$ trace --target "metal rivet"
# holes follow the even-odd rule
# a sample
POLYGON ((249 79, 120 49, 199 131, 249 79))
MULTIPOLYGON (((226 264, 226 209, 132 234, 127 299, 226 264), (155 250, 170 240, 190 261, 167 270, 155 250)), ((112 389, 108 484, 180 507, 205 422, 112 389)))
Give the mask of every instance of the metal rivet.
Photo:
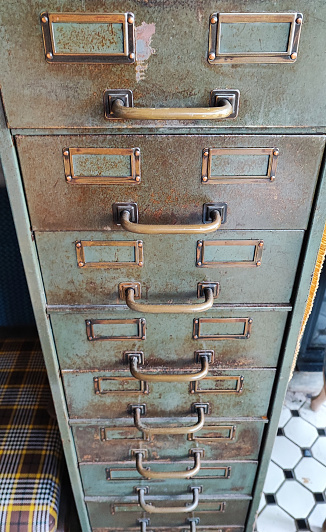
POLYGON ((253 323, 253 319, 250 318, 248 321, 249 324, 252 324, 253 323))
POLYGON ((130 53, 129 55, 129 59, 134 59, 135 58, 135 54, 134 53, 130 53))
POLYGON ((198 243, 198 247, 202 247, 203 244, 202 241, 199 241, 198 243))
POLYGON ((217 17, 216 16, 212 16, 210 20, 211 24, 216 24, 217 22, 217 17))
POLYGON ((139 156, 140 155, 140 151, 138 148, 134 150, 134 154, 135 156, 139 156))
POLYGON ((78 265, 80 267, 82 267, 86 264, 83 262, 79 262, 78 265))
POLYGON ((202 262, 198 261, 197 264, 197 266, 201 266, 202 264, 202 262))
POLYGON ((87 325, 91 325, 91 321, 87 320, 86 323, 87 325))
POLYGON ((142 336, 142 340, 145 340, 146 337, 144 336, 142 336))
POLYGON ((143 262, 141 260, 138 264, 139 266, 143 266, 143 262))
POLYGON ((91 336, 89 336, 89 340, 93 340, 93 337, 91 336))
POLYGON ((81 248, 81 242, 77 242, 76 245, 77 248, 81 248))
POLYGON ((198 324, 198 319, 196 319, 195 322, 196 323, 198 324))
POLYGON ((136 175, 135 177, 135 181, 138 182, 140 182, 141 179, 139 175, 136 175))
POLYGON ((68 150, 64 150, 63 155, 65 156, 69 156, 69 151, 68 150))
POLYGON ((261 261, 257 261, 256 264, 256 266, 260 266, 261 265, 261 261))
POLYGON ((72 180, 72 176, 68 175, 67 177, 66 175, 66 181, 71 182, 72 180))
POLYGON ((215 54, 214 53, 210 53, 208 57, 210 60, 214 60, 215 58, 215 54))
POLYGON ((249 339, 250 338, 250 334, 248 333, 247 332, 246 338, 249 339))
POLYGON ((298 24, 302 24, 303 19, 300 17, 299 16, 296 20, 297 25, 298 24))
POLYGON ((208 178, 207 176, 202 176, 202 180, 203 182, 207 182, 208 178))
POLYGON ((52 59, 53 58, 53 54, 50 52, 49 51, 46 55, 46 56, 48 59, 52 59))
POLYGON ((271 175, 270 178, 271 181, 274 181, 275 179, 275 175, 271 175))
POLYGON ((43 15, 41 19, 43 23, 47 23, 48 21, 48 17, 44 16, 43 15))
POLYGON ((260 241, 258 245, 259 247, 263 247, 264 243, 263 241, 260 241))
POLYGON ((203 152, 203 156, 206 157, 208 157, 209 153, 209 151, 208 150, 204 150, 203 152))
POLYGON ((134 17, 131 15, 129 15, 127 19, 127 20, 129 24, 133 24, 134 22, 134 17))
POLYGON ((139 248, 143 247, 143 243, 141 242, 139 242, 138 245, 138 247, 141 247, 139 248))
POLYGON ((292 60, 295 60, 297 57, 297 53, 292 53, 290 57, 291 57, 292 60))
POLYGON ((273 151, 273 155, 276 156, 280 155, 279 154, 279 149, 278 151, 277 149, 273 151))
POLYGON ((194 339, 198 339, 198 335, 194 335, 193 339, 194 337, 194 339))

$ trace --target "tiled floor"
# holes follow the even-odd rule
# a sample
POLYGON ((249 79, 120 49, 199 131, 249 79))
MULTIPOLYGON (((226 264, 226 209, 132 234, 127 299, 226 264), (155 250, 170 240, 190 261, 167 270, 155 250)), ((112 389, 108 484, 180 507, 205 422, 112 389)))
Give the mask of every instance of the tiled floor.
POLYGON ((267 475, 257 521, 257 532, 290 532, 303 531, 322 532, 322 525, 326 517, 326 404, 316 413, 309 408, 310 400, 307 396, 307 389, 310 389, 312 394, 317 394, 321 387, 321 380, 319 374, 302 374, 298 373, 291 382, 281 416, 278 432, 272 454, 272 458, 267 475))

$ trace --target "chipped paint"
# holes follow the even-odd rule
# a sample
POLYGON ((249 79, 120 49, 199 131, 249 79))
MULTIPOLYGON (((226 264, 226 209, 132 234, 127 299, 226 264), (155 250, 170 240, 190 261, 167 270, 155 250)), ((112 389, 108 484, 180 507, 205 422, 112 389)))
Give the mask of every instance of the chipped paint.
POLYGON ((146 63, 151 55, 156 53, 155 49, 151 48, 151 42, 152 38, 155 33, 155 24, 146 24, 144 21, 140 26, 136 27, 136 46, 137 54, 136 77, 137 82, 141 81, 145 79, 145 73, 148 67, 147 63, 146 63))

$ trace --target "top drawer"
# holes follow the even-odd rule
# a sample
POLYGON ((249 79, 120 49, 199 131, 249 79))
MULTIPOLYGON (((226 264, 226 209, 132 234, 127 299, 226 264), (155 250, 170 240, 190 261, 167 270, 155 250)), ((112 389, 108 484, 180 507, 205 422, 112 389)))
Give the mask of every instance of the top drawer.
POLYGON ((18 128, 67 127, 90 127, 113 128, 168 125, 177 126, 292 126, 303 127, 326 125, 326 100, 322 97, 326 79, 323 20, 326 15, 326 3, 322 0, 281 0, 270 1, 250 0, 244 3, 239 0, 230 1, 159 0, 141 1, 137 0, 92 2, 50 0, 41 4, 35 0, 2 4, 2 24, 5 28, 0 61, 4 97, 10 126, 18 128), (154 121, 150 120, 104 119, 103 94, 106 89, 121 89, 133 91, 134 107, 157 107, 196 108, 209 106, 210 92, 216 89, 236 89, 240 91, 240 106, 238 118, 217 120, 154 121))

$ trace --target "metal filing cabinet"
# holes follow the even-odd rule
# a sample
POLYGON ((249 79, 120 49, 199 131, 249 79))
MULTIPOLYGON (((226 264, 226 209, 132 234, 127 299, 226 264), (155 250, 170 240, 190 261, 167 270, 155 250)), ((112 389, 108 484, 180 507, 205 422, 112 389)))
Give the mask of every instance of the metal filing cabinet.
POLYGON ((3 110, 1 117, 1 155, 70 474, 83 531, 184 531, 246 532, 252 531, 325 220, 326 188, 324 169, 326 110, 323 94, 326 79, 324 22, 326 6, 323 1, 220 1, 165 0, 27 1, 1 5, 2 30, 1 79, 3 110))

